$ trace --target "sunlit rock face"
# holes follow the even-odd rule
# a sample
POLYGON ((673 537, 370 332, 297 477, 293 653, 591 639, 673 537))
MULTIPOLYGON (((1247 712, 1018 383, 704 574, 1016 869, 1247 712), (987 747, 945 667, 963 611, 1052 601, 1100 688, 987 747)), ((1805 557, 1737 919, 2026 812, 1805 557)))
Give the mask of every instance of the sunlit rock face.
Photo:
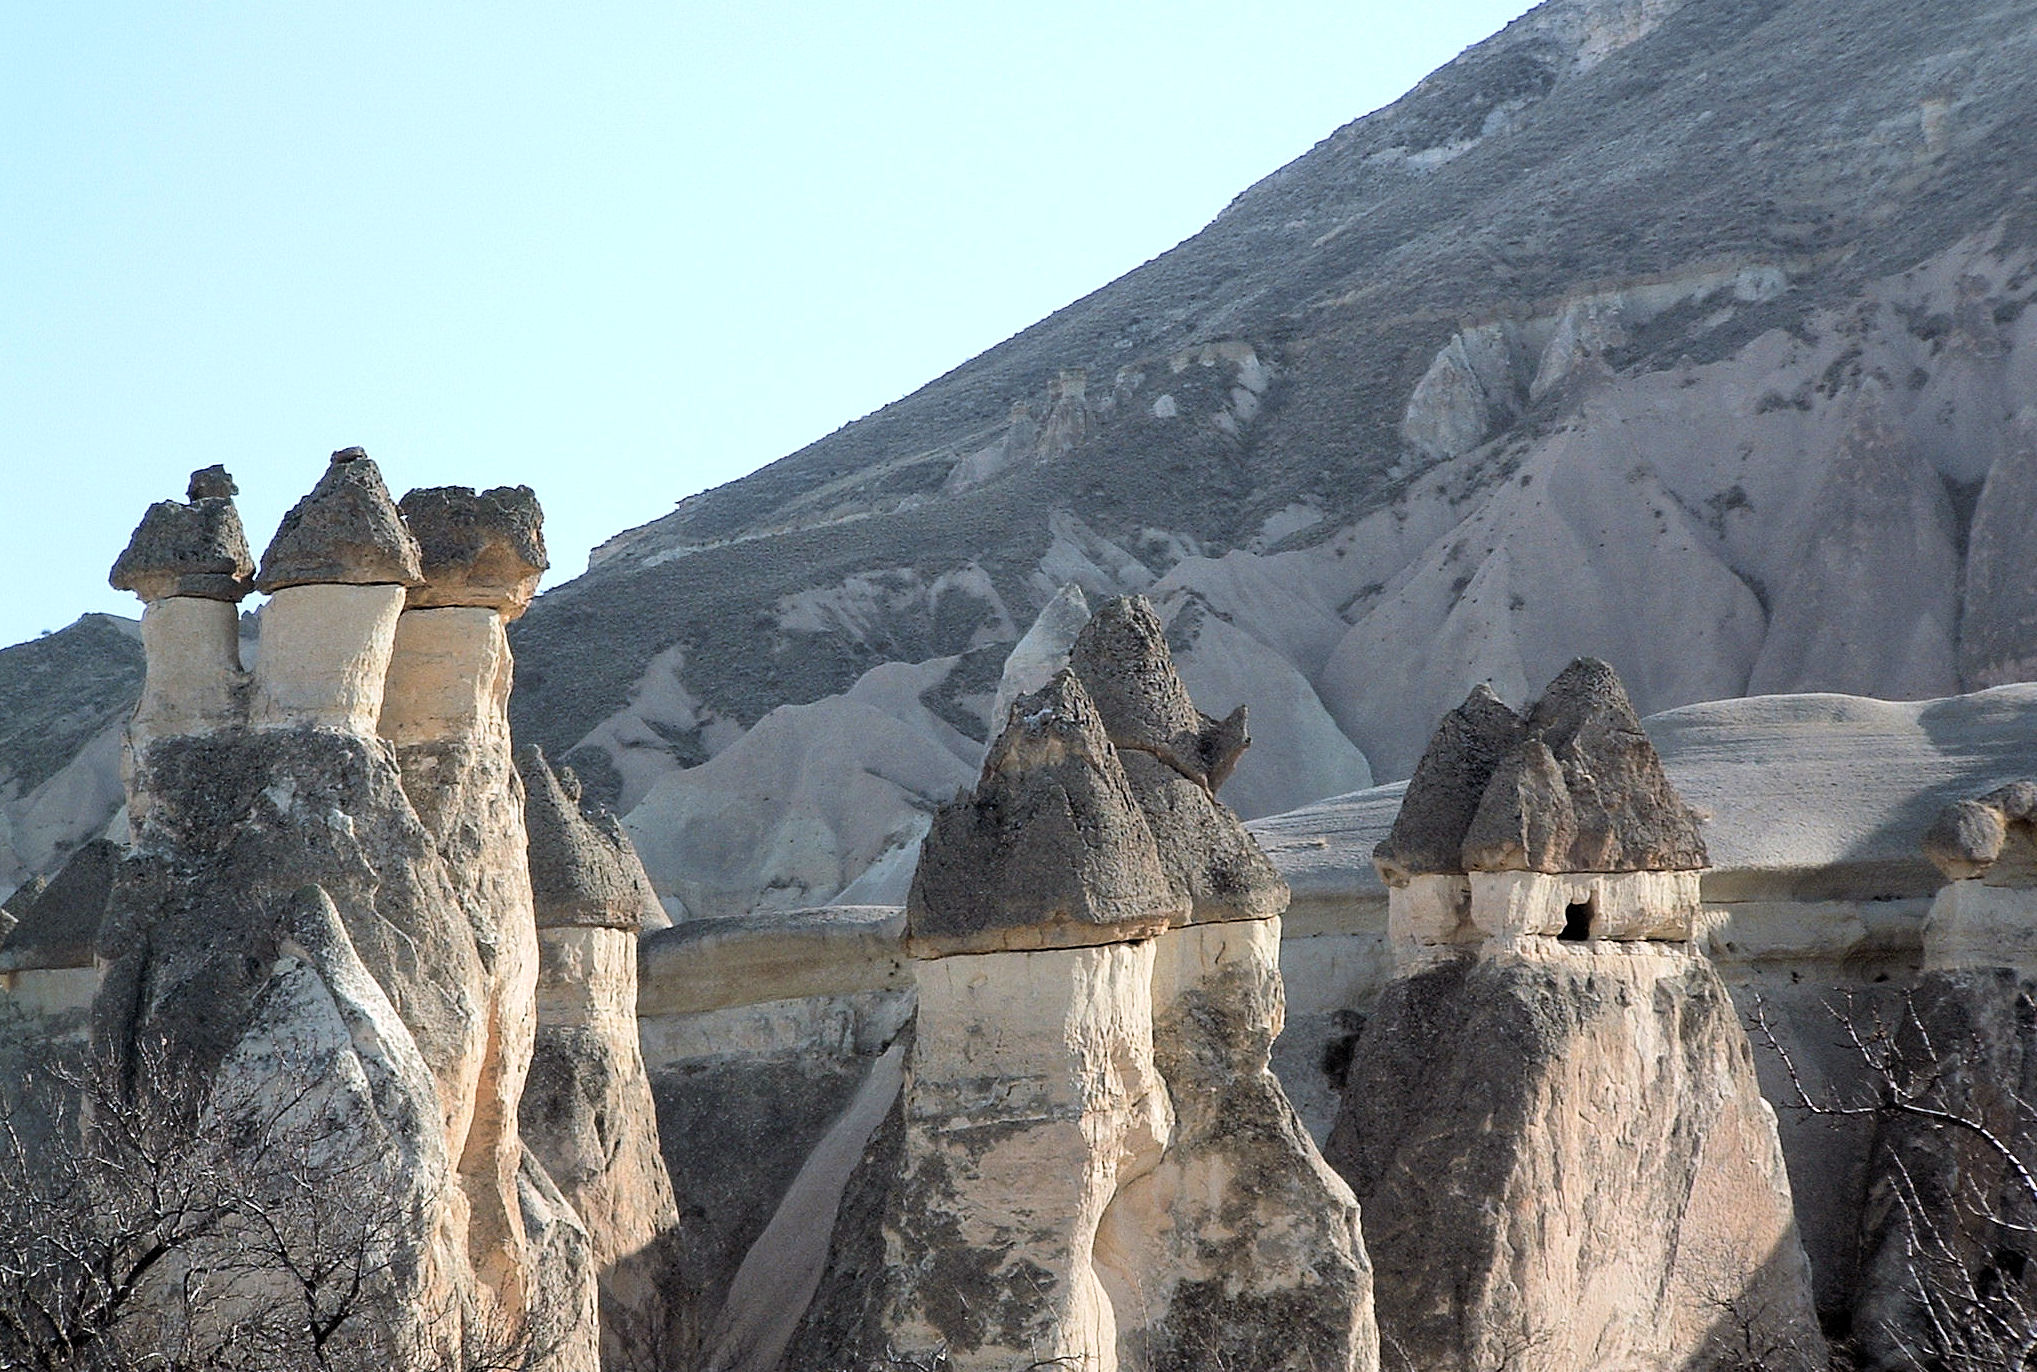
POLYGON ((784 1366, 861 1365, 885 1353, 942 1350, 959 1367, 998 1368, 1056 1357, 1091 1367, 1377 1367, 1368 1264, 1350 1191, 1323 1162, 1269 1070, 1269 1049, 1284 1016, 1276 954, 1285 888, 1213 791, 1245 745, 1243 712, 1220 724, 1193 710, 1149 605, 1134 599, 1104 605, 1075 640, 1067 669, 1014 703, 974 790, 935 815, 906 909, 917 1005, 898 1103, 844 1190, 828 1266, 784 1366))
MULTIPOLYGON (((105 980, 93 1003, 92 1047, 115 1060, 136 1062, 157 1042, 221 1100, 249 1110, 299 1091, 322 1110, 365 1195, 396 1207, 376 1270, 398 1345, 437 1354, 491 1345, 502 1329, 542 1330, 543 1365, 567 1370, 597 1365, 593 1267, 585 1228, 518 1136, 516 1109, 530 1062, 537 957, 521 788, 510 760, 506 706, 511 670, 501 622, 522 600, 405 606, 442 559, 430 539, 421 549, 365 453, 347 449, 284 521, 255 581, 272 593, 255 671, 242 671, 235 642, 203 607, 232 604, 210 580, 192 597, 194 571, 143 563, 165 518, 153 511, 118 569, 149 599, 148 677, 129 747, 132 850, 115 877, 97 949, 105 980)), ((224 527, 224 473, 201 494, 194 481, 194 514, 224 527)), ((230 574, 245 588, 246 558, 230 574)))
POLYGON ((1364 1204, 1382 1338, 1427 1367, 1740 1366, 1752 1355, 1772 1366, 1823 1367, 1825 1355, 1775 1119, 1756 1078, 1753 1053, 1725 985, 1693 941, 1705 851, 1695 815, 1675 793, 1617 678, 1602 662, 1576 662, 1522 719, 1478 691, 1442 722, 1374 859, 1388 885, 1389 935, 1397 970, 1355 1046, 1327 1153, 1364 1204))

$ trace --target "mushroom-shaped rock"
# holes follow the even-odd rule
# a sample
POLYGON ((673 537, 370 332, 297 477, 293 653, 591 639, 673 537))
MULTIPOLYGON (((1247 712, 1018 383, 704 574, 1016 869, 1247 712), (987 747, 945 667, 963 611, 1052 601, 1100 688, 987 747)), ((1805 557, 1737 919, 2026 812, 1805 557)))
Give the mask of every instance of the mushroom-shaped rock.
POLYGON ((1402 886, 1415 876, 1463 873, 1463 839, 1501 762, 1520 747, 1524 722, 1485 685, 1479 685, 1442 720, 1411 777, 1391 831, 1376 847, 1372 859, 1383 880, 1402 886))
POLYGON ((1560 674, 1528 717, 1522 748, 1496 771, 1465 836, 1462 854, 1466 870, 1563 872, 1694 871, 1708 861, 1696 816, 1675 792, 1615 672, 1604 662, 1582 657, 1560 674))
POLYGON ((649 924, 661 927, 666 921, 651 883, 633 846, 611 816, 588 817, 579 806, 576 787, 569 791, 534 744, 518 749, 516 763, 524 782, 529 865, 537 923, 541 927, 604 927, 635 931, 649 924))
POLYGON ((147 603, 175 596, 237 602, 248 594, 254 565, 240 517, 231 498, 237 489, 223 466, 215 466, 192 473, 188 487, 189 503, 165 501, 151 505, 111 570, 108 581, 115 589, 131 591, 147 603))
POLYGON ((1243 706, 1221 722, 1198 711, 1176 672, 1159 618, 1143 597, 1124 597, 1105 603, 1082 630, 1070 655, 1070 668, 1089 692, 1146 820, 1175 893, 1187 906, 1187 922, 1257 919, 1279 915, 1287 905, 1289 890, 1261 849, 1215 793, 1249 743, 1243 706))
POLYGON ((13 910, 20 921, 0 947, 0 973, 92 966, 99 930, 104 921, 121 855, 120 845, 100 838, 78 848, 55 877, 29 901, 13 910))
POLYGON ((932 822, 907 899, 908 934, 920 955, 1081 946, 1148 938, 1165 929, 1186 906, 1170 886, 1149 828, 1093 702, 1073 673, 1063 670, 1042 689, 1015 701, 1009 725, 992 746, 975 790, 940 808, 932 822))
POLYGON ((257 589, 269 594, 292 586, 326 584, 414 586, 422 580, 419 548, 388 492, 376 464, 358 447, 334 452, 329 467, 312 491, 284 516, 264 555, 254 583, 257 589))
POLYGON ((542 509, 529 487, 497 487, 478 493, 467 487, 413 489, 398 506, 420 548, 423 584, 411 588, 407 604, 410 609, 446 607, 488 607, 513 620, 525 610, 548 563, 542 532, 542 509))

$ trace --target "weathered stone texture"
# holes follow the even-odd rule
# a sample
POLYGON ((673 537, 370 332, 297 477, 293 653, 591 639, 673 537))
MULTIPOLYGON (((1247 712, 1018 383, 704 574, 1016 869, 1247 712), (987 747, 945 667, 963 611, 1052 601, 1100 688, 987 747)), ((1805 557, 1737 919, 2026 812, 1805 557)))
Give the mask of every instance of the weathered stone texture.
POLYGON ((1764 1366, 1807 1369, 1826 1366, 1773 1115, 1757 1088, 1751 1049, 1723 984, 1702 957, 1682 949, 1644 945, 1501 959, 1455 959, 1391 983, 1355 1048, 1338 1121, 1324 1150, 1363 1204, 1382 1344, 1402 1348, 1415 1366, 1445 1370, 1509 1366, 1532 1372, 1607 1366, 1710 1368, 1738 1366, 1727 1340, 1743 1317, 1764 1366))
POLYGON ((335 451, 328 468, 312 491, 286 513, 263 556, 254 582, 257 589, 270 594, 288 587, 316 584, 392 584, 410 587, 423 580, 419 549, 390 496, 377 467, 361 448, 335 451))
POLYGON ((412 587, 408 603, 411 609, 450 606, 486 606, 512 620, 523 613, 549 564, 542 533, 542 511, 529 487, 497 487, 480 492, 461 487, 423 488, 407 493, 398 506, 420 549, 423 583, 412 587))
POLYGON ((84 968, 92 966, 98 933, 105 918, 121 854, 118 844, 100 838, 87 843, 74 852, 54 878, 40 885, 25 885, 10 901, 9 916, 18 922, 0 934, 0 973, 65 968, 84 968))
POLYGON ((1398 886, 1417 876, 1463 873, 1463 838, 1498 767, 1519 746, 1524 722, 1482 684, 1442 720, 1410 779, 1390 836, 1376 847, 1372 859, 1385 880, 1398 886))
POLYGON ((150 603, 175 595, 238 602, 250 592, 254 563, 240 518, 231 498, 237 488, 221 466, 192 473, 188 504, 168 500, 151 505, 109 574, 114 589, 131 591, 150 603))
POLYGON ((582 925, 636 931, 663 915, 655 893, 631 842, 609 815, 588 816, 581 810, 579 798, 549 766, 534 744, 518 749, 517 764, 526 790, 525 815, 530 834, 530 870, 541 926, 582 925))
POLYGON ((910 891, 907 926, 915 947, 932 951, 1073 946, 1151 936, 1178 914, 1184 904, 1172 893, 1151 833, 1091 699, 1073 673, 1063 671, 1041 690, 1014 703, 1011 726, 994 742, 976 789, 936 812, 910 891))
POLYGON ((1222 722, 1198 712, 1176 672, 1158 616, 1142 596, 1116 598, 1100 607, 1079 634, 1070 655, 1070 669, 1089 692, 1152 834, 1171 889, 1187 908, 1181 922, 1268 918, 1286 909, 1287 886, 1216 793, 1249 743, 1243 706, 1222 722))

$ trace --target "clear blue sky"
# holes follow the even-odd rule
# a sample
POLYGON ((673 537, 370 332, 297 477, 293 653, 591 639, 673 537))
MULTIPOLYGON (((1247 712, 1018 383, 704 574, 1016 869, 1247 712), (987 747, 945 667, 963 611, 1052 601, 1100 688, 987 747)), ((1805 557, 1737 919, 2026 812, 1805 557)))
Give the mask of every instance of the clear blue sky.
POLYGON ((0 6, 0 566, 0 644, 62 626, 86 610, 138 611, 103 578, 147 502, 181 495, 190 468, 224 461, 236 475, 256 552, 335 447, 364 444, 394 486, 529 483, 546 505, 556 584, 583 570, 588 547, 885 404, 1197 231, 1236 193, 1525 10, 1528 0, 1438 0, 1434 3, 930 4, 294 2, 65 0, 0 6))

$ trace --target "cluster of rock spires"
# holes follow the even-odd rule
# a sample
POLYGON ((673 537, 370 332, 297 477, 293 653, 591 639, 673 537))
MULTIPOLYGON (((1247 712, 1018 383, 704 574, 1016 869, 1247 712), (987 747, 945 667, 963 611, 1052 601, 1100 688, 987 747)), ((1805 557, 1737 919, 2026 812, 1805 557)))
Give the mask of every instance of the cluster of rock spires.
MULTIPOLYGON (((583 809, 577 778, 509 739, 507 623, 526 606, 545 563, 538 506, 526 489, 387 492, 372 461, 344 450, 254 564, 222 469, 194 473, 187 500, 151 506, 112 577, 144 598, 148 677, 128 735, 128 840, 85 844, 52 879, 22 886, 0 912, 0 991, 130 1071, 159 1044, 226 1122, 300 1110, 332 1124, 326 1143, 402 1220, 377 1238, 385 1324, 362 1342, 455 1354, 507 1325, 544 1331, 532 1367, 827 1371, 893 1366, 1364 1370, 1401 1358, 1434 1368, 1825 1366, 1827 1355, 1778 1130, 1731 996, 1700 945, 1705 842, 1610 667, 1579 659, 1521 714, 1481 687, 1442 721, 1373 860, 1385 883, 1392 972, 1351 1055, 1334 1124, 1319 1150, 1270 1065, 1286 1012, 1279 956, 1288 885, 1217 793, 1249 742, 1242 708, 1218 721, 1194 707, 1152 606, 1136 596, 1071 609, 1066 665, 1043 647, 969 791, 934 813, 898 927, 856 923, 858 940, 892 938, 911 1011, 843 1117, 868 1115, 833 1183, 803 1168, 790 1216, 829 1230, 824 1252, 768 1272, 799 1243, 759 1239, 738 1274, 701 1274, 672 1160, 709 1139, 663 1138, 638 1020, 638 937, 668 920, 616 819, 583 809), (253 671, 242 670, 236 604, 253 588, 270 592, 253 671)), ((1945 878, 1924 928, 1925 967, 1884 1062, 1909 1099, 1991 1130, 1956 1142, 1900 1111, 1875 1125, 1855 1340, 1870 1366, 1901 1367, 1936 1310, 1920 1260, 1936 1214, 1983 1195, 2011 1222, 2037 1200, 2012 1162, 2037 1142, 2023 1102, 2037 1095, 2037 783, 2021 781, 1947 807, 1923 845, 1945 878)), ((1934 1256, 1998 1286, 2037 1280, 2020 1247, 1962 1236, 1934 1256)))
POLYGON ((91 1052, 132 1072, 156 1050, 227 1111, 316 1116, 338 1132, 320 1146, 402 1218, 376 1233, 377 1328, 340 1328, 336 1344, 453 1359, 523 1330, 535 1365, 563 1370, 616 1365, 687 1318, 654 1270, 679 1216, 662 1165, 635 1025, 635 938, 648 912, 663 919, 640 865, 612 820, 589 820, 534 749, 513 760, 507 714, 512 665, 503 626, 525 610, 546 565, 539 507, 528 488, 419 490, 393 502, 373 461, 348 448, 285 518, 256 568, 221 467, 193 474, 187 500, 150 507, 110 578, 143 598, 147 678, 127 736, 128 846, 89 845, 25 909, 7 942, 9 969, 73 974, 66 993, 88 1013, 91 1052), (267 591, 256 663, 243 671, 236 604, 252 590, 267 591))
POLYGON ((983 1370, 1022 1366, 1351 1369, 1377 1367, 1368 1266, 1351 1191, 1324 1163, 1269 1069, 1284 1010, 1277 959, 1286 885, 1214 791, 1246 744, 1243 711, 1220 723, 1198 713, 1173 670, 1161 626, 1147 602, 1129 597, 1104 604, 1077 637, 1068 668, 1014 703, 974 790, 937 813, 906 906, 917 1006, 900 1104, 865 1158, 862 1184, 883 1199, 844 1209, 833 1269, 794 1344, 789 1367, 876 1367, 888 1356, 983 1370))

